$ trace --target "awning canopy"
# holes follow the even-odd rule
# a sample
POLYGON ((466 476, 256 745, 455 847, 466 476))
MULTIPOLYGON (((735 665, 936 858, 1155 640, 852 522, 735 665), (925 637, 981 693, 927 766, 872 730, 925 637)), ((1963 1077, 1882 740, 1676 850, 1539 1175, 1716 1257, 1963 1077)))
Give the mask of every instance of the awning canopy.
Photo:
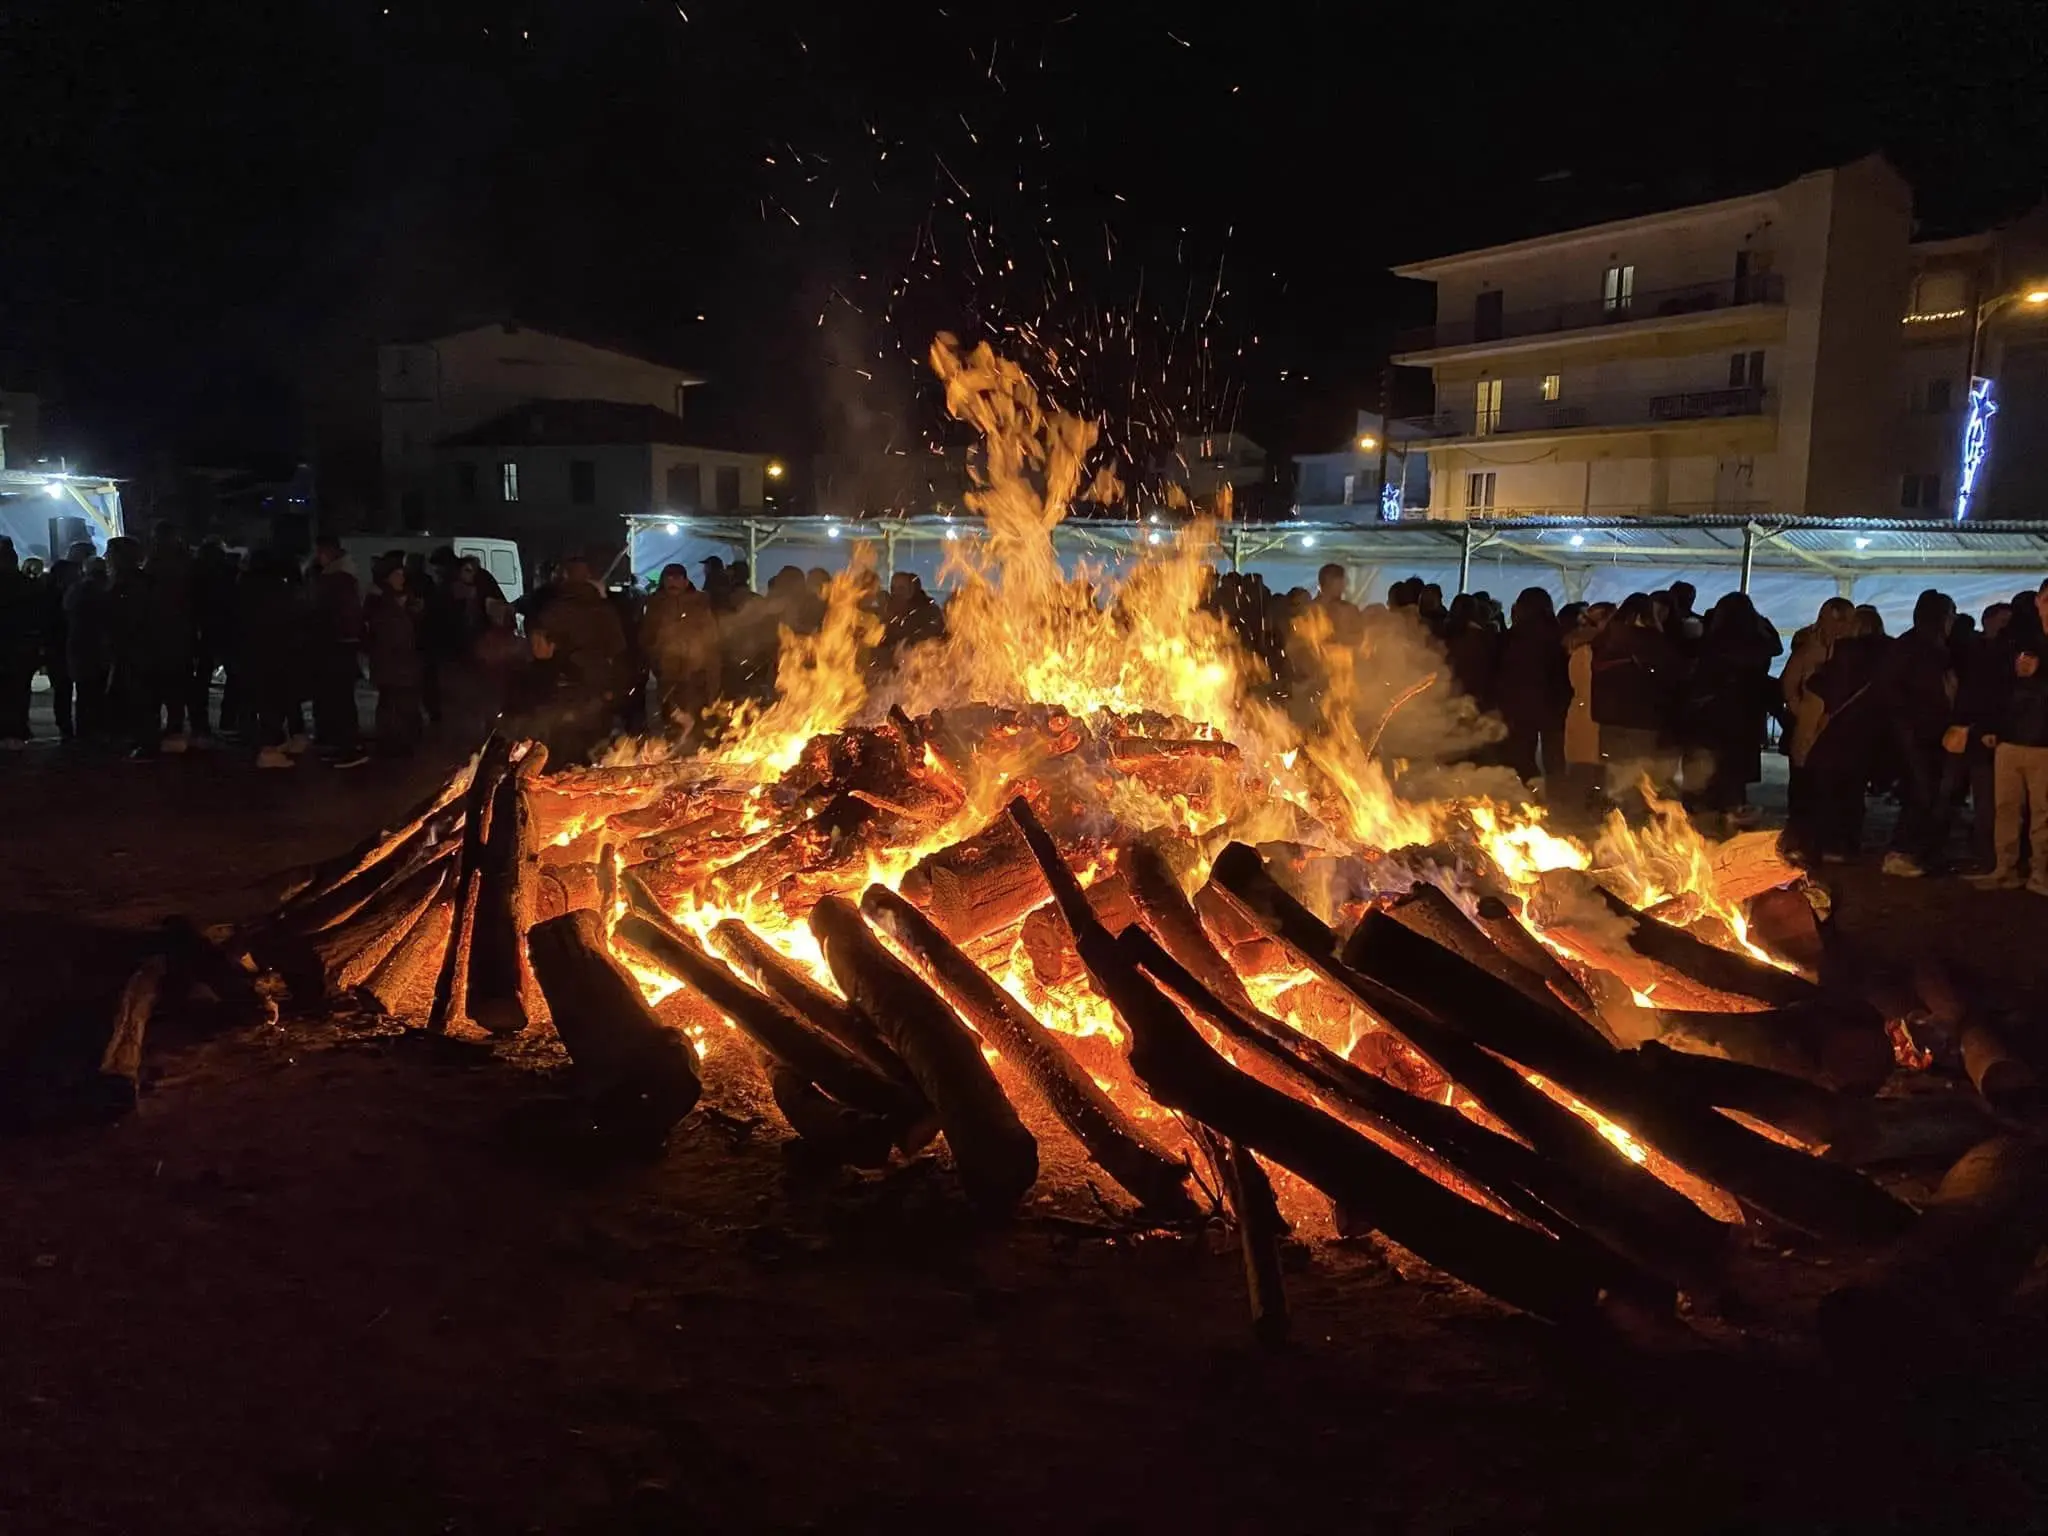
POLYGON ((0 533, 12 539, 20 558, 37 557, 49 562, 64 555, 63 545, 85 537, 103 553, 109 539, 124 533, 120 494, 116 483, 104 477, 40 469, 0 469, 0 533))
MULTIPOLYGON (((1877 606, 1891 624, 1905 621, 1921 589, 1939 586, 1969 612, 2037 585, 2048 570, 2048 522, 1941 523, 1906 519, 1768 519, 1728 516, 1679 519, 1540 517, 1462 521, 1409 519, 1393 522, 1299 521, 1225 524, 1216 531, 1218 566, 1262 573, 1273 588, 1314 587, 1317 569, 1330 561, 1346 566, 1354 599, 1380 601, 1391 582, 1413 574, 1455 591, 1485 589, 1505 603, 1522 587, 1542 586, 1560 601, 1609 601, 1685 579, 1698 586, 1703 607, 1728 590, 1746 590, 1787 631, 1808 621, 1822 599, 1839 595, 1877 606)), ((867 546, 884 576, 909 569, 937 588, 950 555, 981 537, 978 518, 661 517, 630 518, 633 571, 649 578, 673 560, 694 566, 708 555, 748 560, 759 585, 766 565, 843 567, 852 548, 867 546)), ((1177 529, 1168 522, 1071 518, 1054 529, 1054 546, 1065 561, 1116 569, 1169 544, 1177 529)))

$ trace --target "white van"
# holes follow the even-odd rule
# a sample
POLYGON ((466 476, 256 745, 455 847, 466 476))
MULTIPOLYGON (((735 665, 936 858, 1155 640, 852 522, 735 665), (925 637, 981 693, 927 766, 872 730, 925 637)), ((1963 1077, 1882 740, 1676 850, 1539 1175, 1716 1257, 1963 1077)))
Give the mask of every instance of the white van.
POLYGON ((458 558, 473 557, 496 580, 508 603, 518 602, 525 592, 523 562, 516 542, 505 539, 466 536, 368 535, 343 536, 339 541, 356 568, 359 578, 367 585, 374 560, 391 551, 429 555, 442 547, 451 548, 458 558))

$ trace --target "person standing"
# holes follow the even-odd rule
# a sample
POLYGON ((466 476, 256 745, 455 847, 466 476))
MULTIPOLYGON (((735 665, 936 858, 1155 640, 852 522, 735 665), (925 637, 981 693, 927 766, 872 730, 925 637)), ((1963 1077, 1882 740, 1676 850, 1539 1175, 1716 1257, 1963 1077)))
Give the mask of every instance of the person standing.
POLYGON ((408 569, 403 558, 386 556, 373 566, 373 589, 363 606, 364 645, 371 682, 377 691, 374 732, 377 751, 385 756, 409 756, 418 748, 423 732, 422 697, 423 660, 413 604, 407 591, 408 569))
POLYGON ((12 539, 0 535, 0 748, 16 750, 26 746, 30 736, 30 698, 44 627, 44 598, 38 581, 22 570, 12 539))
POLYGON ((1799 631, 1778 683, 1789 725, 1784 744, 1789 766, 1788 791, 1788 831, 1792 844, 1802 852, 1818 855, 1818 847, 1811 846, 1818 835, 1809 758, 1826 713, 1826 703, 1810 689, 1813 678, 1832 655, 1835 644, 1853 635, 1856 627, 1855 606, 1845 598, 1837 597, 1823 601, 1813 624, 1799 631))
POLYGON ((1882 870, 1888 875, 1913 879, 1924 875, 1940 856, 1949 830, 1949 814, 1941 796, 1942 772, 1956 683, 1950 665, 1949 634, 1956 610, 1952 599, 1930 588, 1917 600, 1911 629, 1889 647, 1878 685, 1881 707, 1900 776, 1900 812, 1882 870))
POLYGON ((1646 775, 1660 792, 1666 792, 1676 773, 1667 742, 1680 668, 1678 658, 1659 624, 1649 595, 1637 593, 1627 598, 1595 643, 1592 661, 1592 715, 1599 727, 1602 759, 1606 766, 1608 795, 1623 801, 1646 775))
POLYGON ((311 684, 316 740, 334 767, 359 767, 368 760, 360 745, 360 722, 355 693, 360 676, 359 655, 363 640, 361 590, 353 565, 334 535, 322 535, 316 542, 311 598, 311 684))
POLYGON ((50 681, 54 722, 61 740, 74 740, 78 730, 73 672, 70 667, 66 634, 65 601, 71 588, 82 578, 84 562, 93 556, 90 543, 72 546, 65 557, 54 561, 43 583, 40 598, 41 619, 40 646, 42 665, 50 681))
POLYGON ((238 648, 229 665, 236 680, 245 733, 257 744, 256 767, 263 769, 285 769, 294 766, 297 757, 291 749, 302 691, 301 661, 306 625, 303 592, 294 563, 272 549, 254 549, 237 583, 234 628, 238 648))
POLYGON ((176 525, 164 520, 156 524, 143 572, 147 576, 149 652, 138 679, 152 698, 147 707, 156 723, 158 750, 181 754, 192 744, 186 718, 195 640, 193 559, 176 525))
POLYGON ((1502 641, 1495 683, 1499 709, 1509 731, 1503 748, 1507 763, 1525 782, 1562 777, 1565 763, 1562 738, 1572 695, 1564 635, 1547 590, 1531 586, 1515 598, 1509 627, 1502 641))
POLYGON ((2010 654, 2013 673, 1996 729, 1979 735, 1979 743, 1993 754, 1995 805, 1995 861, 1989 873, 1974 878, 1974 883, 1989 889, 2018 889, 2023 883, 2021 869, 2023 829, 2033 865, 2024 887, 2034 894, 2048 896, 2048 673, 2042 670, 2039 642, 2030 637, 2027 646, 2010 654))
POLYGON ((552 684, 546 711, 552 721, 549 747, 562 762, 581 761, 606 737, 623 691, 622 675, 627 645, 617 612, 596 580, 589 560, 578 557, 563 562, 558 590, 537 616, 528 619, 528 629, 535 661, 544 663, 552 684))
POLYGON ((1689 739, 1710 754, 1702 795, 1704 809, 1738 820, 1746 807, 1746 786, 1761 781, 1764 726, 1774 695, 1769 665, 1784 648, 1776 629, 1763 620, 1746 594, 1731 591, 1715 602, 1695 649, 1688 705, 1689 739))
POLYGON ((140 541, 122 535, 108 541, 105 558, 107 570, 106 609, 110 669, 108 690, 110 713, 127 739, 129 761, 154 762, 160 757, 162 736, 160 676, 156 644, 156 617, 140 541))
MULTIPOLYGON (((234 652, 233 628, 236 606, 237 567, 219 538, 209 536, 202 542, 192 564, 190 584, 192 612, 192 653, 189 671, 187 711, 194 742, 211 746, 215 734, 211 698, 213 676, 234 652)), ((234 727, 228 708, 231 700, 224 692, 219 724, 223 732, 234 727)))
POLYGON ((66 666, 76 691, 75 727, 79 736, 87 741, 103 741, 112 731, 109 690, 113 660, 108 601, 107 561, 91 553, 91 545, 74 545, 74 552, 84 548, 79 577, 63 596, 66 666))
POLYGON ((693 587, 685 566, 673 563, 663 568, 656 591, 649 598, 641 625, 642 648, 651 665, 656 683, 654 729, 694 731, 700 714, 713 700, 721 666, 718 623, 707 598, 693 587))

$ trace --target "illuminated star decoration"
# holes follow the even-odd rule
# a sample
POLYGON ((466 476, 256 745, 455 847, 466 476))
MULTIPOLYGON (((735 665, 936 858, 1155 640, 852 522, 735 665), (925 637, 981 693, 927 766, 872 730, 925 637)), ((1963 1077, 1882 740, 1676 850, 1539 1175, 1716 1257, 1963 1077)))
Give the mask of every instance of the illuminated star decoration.
POLYGON ((1390 482, 1382 485, 1380 495, 1380 513, 1383 521, 1398 521, 1402 513, 1401 498, 1401 490, 1397 484, 1390 482))
POLYGON ((1962 438, 1961 464, 1954 518, 1959 522, 1965 519, 1975 483, 1988 451, 1988 427, 1990 418, 1997 413, 1999 405, 1992 397, 1992 380, 1979 377, 1971 379, 1962 438))

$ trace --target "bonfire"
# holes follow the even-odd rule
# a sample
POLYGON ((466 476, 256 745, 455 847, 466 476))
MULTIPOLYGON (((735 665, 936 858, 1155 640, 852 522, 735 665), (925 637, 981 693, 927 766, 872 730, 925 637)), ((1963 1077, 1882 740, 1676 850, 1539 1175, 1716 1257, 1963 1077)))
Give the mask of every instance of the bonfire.
POLYGON ((872 686, 862 662, 875 637, 853 575, 835 581, 817 634, 784 634, 774 702, 735 711, 697 756, 626 742, 598 765, 551 772, 542 744, 498 738, 406 818, 304 878, 274 916, 225 943, 224 987, 278 971, 294 992, 358 992, 434 1031, 554 1032, 571 1059, 593 1122, 650 1147, 697 1104, 704 1058, 734 1051, 757 1068, 780 1115, 816 1156, 865 1170, 941 1153, 974 1206, 1003 1215, 1031 1193, 1055 1140, 1131 1224, 1233 1223, 1262 1332, 1286 1330, 1277 1247, 1286 1236, 1372 1234, 1509 1305, 1559 1323, 1716 1306, 1745 1231, 1859 1245, 1899 1239, 1916 1212, 1827 1149, 1895 1064, 1887 1020, 1864 1000, 1819 987, 1813 905, 1769 833, 1709 844, 1671 804, 1584 841, 1561 834, 1517 794, 1442 787, 1393 756, 1404 713, 1448 702, 1434 677, 1315 635, 1315 710, 1267 702, 1229 627, 1202 607, 1212 536, 1198 526, 1121 576, 1062 571, 1049 538, 1086 475, 1094 429, 1047 407, 1015 366, 941 337, 931 356, 953 414, 978 429, 987 452, 974 504, 986 535, 959 543, 948 631, 872 686))

